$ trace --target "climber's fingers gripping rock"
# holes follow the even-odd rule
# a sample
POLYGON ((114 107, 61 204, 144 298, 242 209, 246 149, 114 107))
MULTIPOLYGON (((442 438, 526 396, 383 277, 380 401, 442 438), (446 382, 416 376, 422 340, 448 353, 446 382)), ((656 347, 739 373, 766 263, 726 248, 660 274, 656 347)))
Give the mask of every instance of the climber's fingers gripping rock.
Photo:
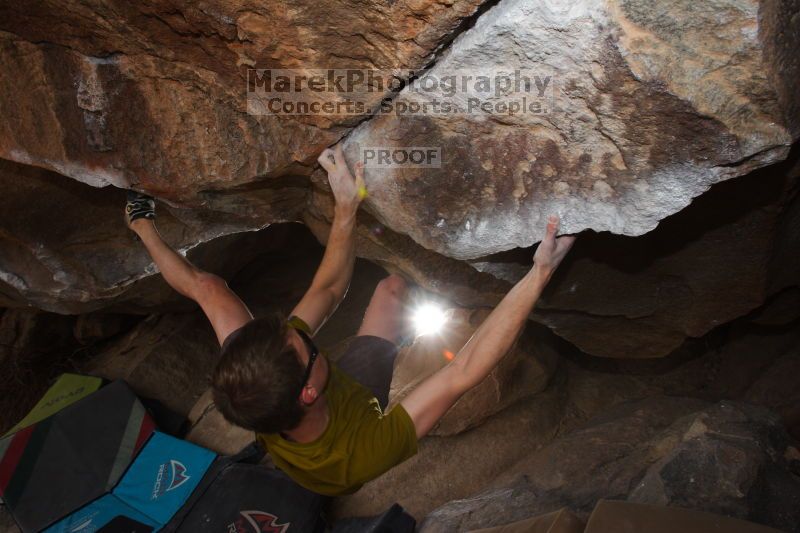
POLYGON ((549 217, 545 236, 539 245, 534 256, 534 266, 548 275, 552 274, 558 266, 573 244, 575 240, 575 236, 563 236, 556 238, 559 225, 559 219, 555 216, 549 217))
POLYGON ((363 162, 358 162, 355 166, 355 178, 350 172, 340 143, 332 149, 329 148, 323 151, 317 160, 327 172, 330 185, 338 208, 355 211, 365 195, 363 162))

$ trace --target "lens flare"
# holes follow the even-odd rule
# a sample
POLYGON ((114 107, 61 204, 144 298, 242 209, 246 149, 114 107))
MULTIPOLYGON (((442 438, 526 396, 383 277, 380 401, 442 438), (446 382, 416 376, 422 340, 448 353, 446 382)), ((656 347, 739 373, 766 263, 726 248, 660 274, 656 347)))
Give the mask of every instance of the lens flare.
POLYGON ((412 319, 417 335, 425 335, 439 332, 446 321, 446 317, 443 309, 436 305, 431 303, 426 303, 419 306, 414 313, 412 319))

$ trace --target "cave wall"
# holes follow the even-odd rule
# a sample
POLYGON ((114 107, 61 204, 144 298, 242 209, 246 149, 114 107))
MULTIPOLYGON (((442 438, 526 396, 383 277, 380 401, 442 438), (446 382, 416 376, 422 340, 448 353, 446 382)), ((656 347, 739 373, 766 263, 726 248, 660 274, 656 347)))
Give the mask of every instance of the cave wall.
MULTIPOLYGON (((533 79, 538 88, 553 84, 548 112, 501 115, 485 113, 431 113, 425 116, 385 114, 363 123, 346 138, 350 154, 355 156, 361 146, 442 146, 442 161, 440 169, 398 168, 367 170, 368 205, 388 226, 407 234, 425 247, 456 259, 472 259, 512 248, 530 246, 542 237, 548 213, 560 213, 564 232, 573 233, 586 229, 638 236, 654 229, 660 220, 680 210, 709 186, 783 159, 797 134, 797 118, 779 92, 778 73, 797 64, 797 59, 771 57, 764 51, 776 40, 757 3, 691 4, 687 2, 668 2, 655 8, 647 1, 606 2, 587 0, 567 3, 505 0, 488 11, 471 30, 459 36, 426 74, 440 80, 453 73, 469 72, 476 76, 517 70, 533 79)), ((446 97, 447 88, 436 91, 405 89, 396 97, 403 102, 430 103, 446 97)), ((459 103, 477 95, 479 89, 470 85, 450 99, 459 103)), ((790 16, 795 6, 780 2, 783 16, 790 16)), ((501 100, 495 92, 486 101, 501 100)))
MULTIPOLYGON (((721 0, 717 2, 610 0, 295 1, 75 0, 24 3, 0 0, 0 365, 0 429, 11 426, 61 371, 73 370, 128 380, 139 394, 154 397, 198 423, 188 439, 222 452, 233 453, 252 438, 208 412, 207 380, 219 354, 211 328, 196 306, 170 289, 122 219, 125 187, 156 195, 159 232, 197 266, 224 276, 257 315, 277 307, 286 313, 302 294, 320 259, 333 216, 333 196, 315 158, 323 148, 342 139, 351 164, 364 146, 437 146, 443 153, 441 168, 367 168, 367 195, 356 224, 358 265, 349 296, 317 340, 335 355, 356 331, 373 288, 386 271, 401 273, 459 309, 458 346, 529 267, 547 215, 559 214, 563 232, 581 234, 531 316, 533 322, 504 364, 455 408, 420 446, 420 454, 333 505, 334 516, 374 514, 398 500, 431 531, 493 526, 565 506, 584 515, 599 497, 672 504, 745 518, 788 530, 798 530, 800 403, 797 388, 800 300, 800 1, 721 0), (515 69, 550 76, 553 108, 546 114, 496 116, 479 113, 444 116, 258 116, 247 113, 248 68, 394 68, 406 77, 515 69)), ((440 364, 420 340, 403 351, 393 384, 393 401, 440 364)), ((446 96, 405 90, 372 95, 405 104, 446 96)), ((14 530, 0 509, 0 529, 14 530)))
MULTIPOLYGON (((675 0, 655 8, 644 3, 585 0, 565 6, 543 1, 461 1, 444 4, 425 2, 304 4, 155 1, 134 5, 122 2, 0 3, 0 176, 4 190, 0 220, 0 304, 10 307, 32 306, 64 314, 106 309, 141 313, 179 305, 121 220, 122 188, 133 187, 159 197, 160 224, 169 242, 209 269, 227 275, 247 263, 248 254, 226 254, 224 237, 259 230, 272 223, 302 219, 324 243, 332 216, 332 198, 315 158, 322 148, 342 138, 352 161, 364 144, 441 146, 444 157, 441 169, 366 169, 368 195, 358 219, 358 253, 464 307, 494 306, 527 267, 547 214, 559 213, 565 232, 583 232, 533 318, 594 356, 642 358, 665 356, 686 340, 753 310, 778 290, 798 284, 797 152, 789 149, 798 136, 797 48, 800 32, 797 2, 730 2, 700 6, 675 0), (244 96, 248 69, 312 66, 400 69, 437 75, 468 69, 521 69, 552 74, 555 107, 550 114, 514 117, 480 115, 434 116, 278 117, 247 114, 244 96)), ((422 98, 407 88, 390 96, 397 103, 422 98)))

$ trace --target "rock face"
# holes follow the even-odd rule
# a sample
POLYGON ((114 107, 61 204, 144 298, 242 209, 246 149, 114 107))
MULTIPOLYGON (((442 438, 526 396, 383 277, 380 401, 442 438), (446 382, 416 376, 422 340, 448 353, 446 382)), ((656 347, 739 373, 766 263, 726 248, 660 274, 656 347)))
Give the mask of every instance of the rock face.
MULTIPOLYGON (((552 328, 556 333, 591 354, 608 357, 643 358, 662 357, 679 347, 687 338, 698 337, 716 327, 753 310, 782 289, 800 285, 800 201, 798 181, 800 151, 794 149, 786 161, 716 185, 682 211, 665 219, 654 231, 636 238, 604 233, 583 232, 545 292, 532 317, 552 328)), ((396 233, 364 213, 357 250, 379 263, 410 275, 421 284, 457 304, 465 306, 495 305, 530 267, 534 248, 517 249, 468 262, 454 260, 418 246, 411 238, 396 233)), ((320 239, 325 238, 324 220, 331 207, 317 194, 304 220, 320 239)))
POLYGON ((234 455, 254 441, 254 433, 230 424, 224 418, 216 409, 213 403, 212 392, 210 388, 205 391, 187 417, 190 423, 190 429, 185 438, 189 441, 221 454, 234 455))
MULTIPOLYGON (((617 429, 607 426, 609 442, 599 447, 576 438, 572 452, 564 450, 565 462, 579 461, 574 467, 564 463, 560 475, 556 464, 546 467, 566 483, 574 474, 585 481, 589 471, 581 470, 590 455, 599 454, 598 461, 625 457, 628 450, 641 444, 690 412, 682 409, 687 405, 704 407, 723 401, 756 403, 774 410, 792 435, 797 436, 800 421, 790 415, 798 409, 797 396, 790 391, 795 374, 792 366, 800 339, 799 323, 783 326, 762 326, 744 318, 721 327, 664 358, 651 360, 607 359, 592 357, 557 339, 539 340, 560 354, 560 364, 545 390, 516 402, 469 430, 453 435, 422 439, 419 454, 368 484, 358 493, 338 501, 335 510, 338 516, 375 514, 397 500, 420 521, 438 507, 452 500, 467 500, 488 489, 506 489, 518 481, 521 474, 535 479, 539 467, 530 466, 544 448, 558 449, 554 441, 586 428, 590 420, 609 414, 605 421, 621 415, 616 406, 655 397, 655 401, 641 403, 641 412, 633 419, 619 419, 617 429), (573 453, 587 455, 582 459, 565 459, 573 453), (662 406, 658 398, 667 397, 662 406)), ((586 485, 586 495, 593 489, 607 496, 619 490, 614 477, 603 478, 610 470, 597 470, 592 485, 586 485)), ((653 464, 667 452, 656 451, 647 464, 653 464)), ((760 438, 752 444, 763 448, 765 441, 760 438)), ((768 306, 756 316, 772 314, 768 306)), ((546 512, 567 504, 559 503, 546 512)))
MULTIPOLYGON (((553 335, 545 328, 531 324, 521 335, 514 347, 483 382, 460 398, 429 434, 437 436, 444 436, 456 434, 478 425, 494 414, 514 403, 544 390, 558 363, 558 354, 554 347, 553 335)), ((418 337, 413 344, 401 350, 397 358, 391 386, 389 408, 397 404, 420 383, 449 362, 460 350, 487 316, 489 312, 451 309, 445 329, 440 333, 418 337)))
POLYGON ((44 2, 31 7, 5 2, 0 8, 0 55, 5 75, 0 85, 5 101, 0 105, 5 119, 0 127, 0 157, 50 169, 94 185, 135 186, 165 198, 199 205, 205 202, 201 191, 225 190, 266 177, 307 173, 320 150, 343 135, 343 125, 355 118, 286 120, 273 116, 250 116, 244 111, 248 68, 360 68, 417 69, 428 63, 434 51, 480 4, 475 0, 459 0, 445 4, 434 2, 302 2, 288 6, 281 2, 158 2, 137 6, 124 2, 44 2))
POLYGON ((207 387, 208 379, 219 357, 219 350, 213 331, 202 313, 190 313, 173 315, 151 316, 142 321, 138 326, 116 340, 99 355, 83 366, 82 372, 112 380, 124 379, 139 396, 159 399, 170 410, 184 415, 190 411, 207 387))
MULTIPOLYGON (((180 297, 160 279, 153 276, 157 270, 136 236, 126 228, 123 217, 125 195, 119 189, 90 187, 46 170, 0 160, 0 181, 4 194, 0 201, 0 306, 34 305, 49 311, 65 313, 87 312, 116 305, 128 312, 180 301, 180 297)), ((259 246, 269 246, 264 237, 256 234, 237 238, 235 234, 251 227, 253 221, 245 210, 230 213, 174 208, 160 203, 157 209, 159 231, 167 242, 203 268, 230 275, 252 258, 259 246), (223 252, 230 247, 239 248, 236 255, 223 252)), ((293 219, 304 195, 303 190, 289 187, 277 194, 268 194, 262 207, 278 220, 293 219)))
POLYGON ((470 499, 452 502, 427 516, 419 530, 426 532, 468 530, 511 522, 567 506, 585 517, 599 498, 618 499, 702 510, 750 520, 788 531, 796 531, 800 520, 800 483, 797 478, 800 457, 777 418, 767 410, 733 402, 724 402, 712 405, 681 398, 656 397, 636 403, 625 404, 593 420, 584 428, 555 441, 515 468, 518 479, 506 488, 489 490, 470 499))
POLYGON ((769 407, 781 415, 789 431, 796 439, 800 440, 800 393, 792 376, 796 376, 800 366, 800 348, 796 344, 793 349, 789 350, 784 354, 747 390, 746 397, 748 401, 769 407))
MULTIPOLYGON (((789 531, 800 531, 800 453, 791 437, 800 435, 798 295, 800 290, 800 55, 799 1, 720 0, 715 2, 619 0, 477 0, 315 1, 47 0, 33 3, 0 2, 0 380, 0 428, 10 426, 58 372, 75 369, 128 380, 141 395, 155 397, 196 423, 188 438, 219 451, 234 452, 252 436, 228 425, 210 407, 206 380, 218 356, 218 345, 201 311, 168 287, 121 218, 125 187, 158 196, 158 226, 167 241, 201 268, 223 275, 257 315, 275 307, 288 312, 310 283, 334 216, 331 191, 315 160, 323 148, 343 138, 351 164, 368 148, 431 147, 441 150, 441 166, 367 168, 368 195, 357 217, 357 254, 407 277, 461 309, 450 337, 440 343, 420 341, 402 354, 396 370, 393 402, 457 351, 489 311, 528 269, 547 214, 561 215, 563 233, 583 232, 543 296, 518 346, 480 387, 463 397, 411 459, 331 506, 333 516, 376 514, 398 500, 421 522, 423 531, 454 531, 495 525, 566 507, 584 518, 600 497, 681 506, 744 518, 789 531), (511 115, 488 112, 275 117, 247 113, 248 68, 316 68, 392 69, 426 78, 515 72, 532 77, 527 95, 547 109, 511 115)), ((320 346, 336 352, 356 330, 382 269, 359 260, 349 296, 318 336, 320 346)), ((483 91, 474 85, 454 92, 377 91, 369 103, 388 97, 394 108, 445 100, 466 105, 483 91)), ((481 100, 496 107, 514 96, 501 89, 481 100)), ((0 528, 11 527, 0 509, 0 528)))
MULTIPOLYGON (((580 1, 567 6, 524 0, 450 2, 336 3, 209 3, 41 2, 33 6, 0 4, 0 159, 0 180, 4 185, 0 219, 0 306, 33 306, 66 314, 102 309, 131 312, 185 305, 164 285, 118 217, 122 197, 104 184, 146 190, 162 199, 160 224, 169 242, 204 267, 228 276, 248 261, 248 255, 223 253, 270 223, 302 219, 324 243, 332 216, 330 191, 314 161, 321 148, 345 136, 351 157, 365 146, 432 146, 442 148, 442 167, 367 169, 368 195, 358 228, 358 254, 405 275, 461 306, 493 306, 526 269, 547 213, 561 214, 565 232, 586 231, 534 317, 587 352, 606 357, 660 357, 718 325, 749 312, 784 287, 798 285, 796 172, 791 163, 752 170, 787 157, 788 145, 798 138, 798 3, 731 1, 700 7, 680 2, 661 3, 580 1), (246 111, 247 68, 349 67, 423 72, 432 76, 517 70, 533 76, 533 89, 543 89, 552 106, 545 112, 498 116, 485 113, 412 116, 254 116, 246 111), (686 205, 714 183, 751 173, 715 187, 685 209, 686 205)), ((388 95, 399 105, 447 95, 406 90, 388 95)), ((474 96, 460 91, 452 100, 474 96)))
POLYGON ((668 504, 683 507, 694 507, 730 516, 755 519, 782 528, 796 527, 799 518, 794 510, 800 502, 800 485, 795 475, 799 462, 798 449, 791 447, 777 416, 745 406, 723 402, 707 410, 676 422, 682 433, 679 444, 649 468, 628 499, 635 502, 668 504), (765 417, 760 423, 753 423, 759 417, 765 417))
MULTIPOLYGON (((539 326, 529 324, 529 345, 520 344, 517 349, 531 360, 558 352, 560 364, 544 389, 532 395, 523 390, 511 405, 503 403, 503 393, 518 393, 517 384, 538 390, 540 380, 505 374, 464 407, 479 408, 503 408, 487 417, 475 418, 472 408, 448 415, 450 425, 470 429, 422 439, 419 454, 334 505, 335 516, 375 515, 397 500, 421 522, 429 513, 453 500, 468 500, 485 490, 512 487, 522 473, 551 489, 560 487, 553 509, 576 502, 590 506, 591 495, 633 492, 646 474, 671 492, 674 503, 681 494, 690 494, 693 500, 720 504, 719 510, 735 514, 753 502, 735 498, 733 486, 745 488, 757 463, 777 487, 786 480, 769 468, 769 460, 759 463, 758 454, 781 446, 770 414, 767 431, 760 416, 739 418, 706 409, 721 399, 754 402, 774 408, 796 435, 800 425, 790 417, 797 412, 795 369, 800 336, 797 321, 788 323, 782 308, 793 299, 793 291, 785 291, 750 318, 729 323, 667 357, 653 360, 610 360, 584 354, 552 334, 538 335, 539 326), (704 472, 702 491, 679 485, 681 475, 669 475, 689 468, 704 472), (708 427, 703 445, 695 448, 688 428, 698 420, 708 427), (717 480, 722 490, 708 497, 705 488, 717 480), (630 401, 638 402, 633 412, 614 408, 630 401), (744 472, 733 471, 731 457, 742 463, 744 472), (690 415, 679 432, 675 421, 690 415), (718 435, 737 435, 729 442, 718 435), (553 463, 543 468, 547 456, 553 463)), ((12 346, 0 376, 11 380, 28 361, 13 358, 24 346, 50 349, 54 358, 76 348, 72 335, 87 341, 112 335, 79 369, 128 379, 141 394, 155 397, 164 403, 196 420, 209 404, 203 387, 216 356, 216 340, 200 311, 149 317, 131 329, 113 327, 117 316, 61 317, 20 310, 5 310, 0 329, 0 344, 12 346), (91 325, 98 320, 109 327, 104 333, 91 325)), ((257 315, 274 305, 286 310, 303 294, 322 249, 298 224, 268 227, 259 256, 230 281, 257 315)), ((326 324, 319 337, 322 349, 331 349, 357 329, 375 282, 382 276, 369 273, 375 267, 358 260, 355 279, 372 279, 371 284, 355 283, 336 315, 326 324)), ((192 431, 188 438, 219 451, 233 452, 251 440, 251 435, 224 424, 211 410, 192 431)), ((773 501, 784 509, 796 509, 796 504, 772 497, 757 502, 773 501)), ((4 394, 10 408, 19 408, 16 394, 4 394)), ((789 462, 793 453, 788 446, 784 454, 789 462)), ((473 328, 466 320, 463 337, 473 328)), ((476 321, 487 311, 473 311, 476 321)), ((405 373, 398 364, 397 377, 405 373)), ((760 476, 753 487, 762 487, 760 476)), ((780 494, 794 494, 790 487, 780 494)))
POLYGON ((719 184, 680 213, 666 219, 653 232, 635 239, 607 234, 587 235, 579 239, 551 291, 539 307, 538 320, 552 327, 556 333, 596 356, 641 358, 662 356, 676 349, 688 337, 699 337, 718 326, 744 315, 784 288, 800 285, 800 235, 798 223, 800 211, 795 153, 785 165, 761 170, 739 179, 719 184))
POLYGON ((797 96, 789 97, 796 82, 783 69, 796 72, 799 59, 788 57, 791 36, 780 33, 777 20, 763 14, 788 15, 798 8, 792 3, 727 2, 700 7, 684 2, 668 2, 655 10, 648 2, 584 0, 563 5, 545 1, 505 0, 485 13, 470 31, 460 36, 427 74, 434 81, 456 76, 460 83, 453 96, 450 84, 431 91, 403 89, 395 104, 453 103, 466 109, 471 97, 492 104, 511 99, 495 88, 483 94, 478 86, 459 77, 467 73, 476 77, 518 71, 532 79, 530 90, 511 91, 513 95, 554 94, 544 100, 546 112, 513 115, 476 111, 459 115, 433 112, 411 116, 385 114, 362 124, 346 139, 353 158, 366 146, 404 147, 423 146, 442 148, 441 168, 396 168, 367 170, 368 206, 392 230, 410 235, 416 243, 450 257, 469 260, 518 247, 528 247, 541 239, 548 214, 561 214, 564 233, 573 233, 588 229, 638 236, 655 228, 660 220, 680 210, 709 186, 784 158, 798 133, 797 96))

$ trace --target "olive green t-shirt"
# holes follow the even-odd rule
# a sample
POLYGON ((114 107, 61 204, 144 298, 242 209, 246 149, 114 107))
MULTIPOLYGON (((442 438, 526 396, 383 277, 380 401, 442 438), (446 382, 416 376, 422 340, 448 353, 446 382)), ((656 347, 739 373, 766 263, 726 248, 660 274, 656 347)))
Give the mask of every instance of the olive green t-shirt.
MULTIPOLYGON (((256 434, 256 438, 270 454, 276 466, 285 472, 301 486, 321 494, 333 496, 355 493, 362 485, 416 454, 418 450, 416 432, 413 422, 401 404, 394 406, 388 413, 383 413, 376 398, 368 389, 343 372, 329 360, 330 376, 326 392, 329 412, 329 423, 323 434, 311 443, 300 443, 286 440, 279 434, 256 434)), ((292 317, 289 324, 310 334, 308 326, 297 317, 292 317)))

